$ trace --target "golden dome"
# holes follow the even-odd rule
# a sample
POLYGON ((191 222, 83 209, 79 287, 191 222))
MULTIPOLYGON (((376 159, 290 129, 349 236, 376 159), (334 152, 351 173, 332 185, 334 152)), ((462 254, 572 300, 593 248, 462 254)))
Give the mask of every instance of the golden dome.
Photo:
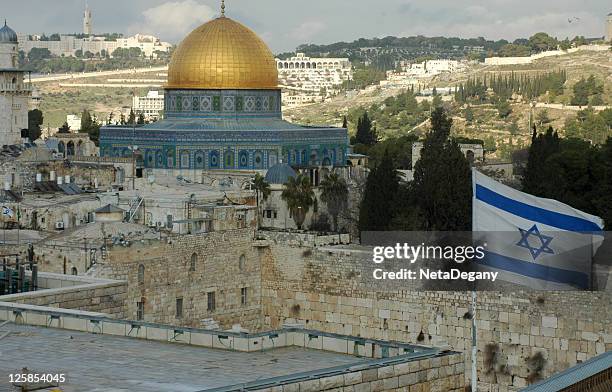
POLYGON ((278 73, 275 59, 272 53, 265 43, 251 30, 239 23, 223 16, 206 23, 194 30, 183 40, 174 53, 169 66, 167 88, 172 89, 274 89, 278 88, 278 73))

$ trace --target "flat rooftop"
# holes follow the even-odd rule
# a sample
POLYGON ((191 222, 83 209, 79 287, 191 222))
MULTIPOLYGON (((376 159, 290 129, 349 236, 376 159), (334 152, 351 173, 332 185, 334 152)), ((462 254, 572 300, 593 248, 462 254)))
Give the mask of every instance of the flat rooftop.
POLYGON ((8 380, 8 374, 20 372, 26 366, 31 373, 65 373, 68 383, 60 385, 61 391, 132 392, 149 391, 193 392, 304 372, 319 370, 336 366, 351 365, 367 362, 366 358, 295 347, 289 347, 260 352, 244 353, 137 339, 8 323, 1 328, 0 337, 7 331, 11 332, 0 340, 0 380, 8 380))

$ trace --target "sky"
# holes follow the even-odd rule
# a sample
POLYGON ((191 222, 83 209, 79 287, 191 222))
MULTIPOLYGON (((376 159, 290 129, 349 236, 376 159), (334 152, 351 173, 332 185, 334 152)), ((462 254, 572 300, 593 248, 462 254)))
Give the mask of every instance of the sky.
MULTIPOLYGON (((560 38, 582 35, 589 37, 602 37, 604 33, 606 15, 612 11, 610 0, 484 0, 480 1, 470 0, 226 0, 226 15, 250 27, 264 39, 275 53, 294 50, 298 45, 305 43, 321 44, 375 37, 425 35, 469 38, 482 36, 488 39, 502 39, 512 40, 543 31, 560 38)), ((219 15, 220 1, 214 0, 88 0, 93 16, 94 33, 115 32, 127 34, 141 33, 152 34, 172 43, 177 43, 195 27, 219 15)), ((0 18, 6 18, 13 29, 21 33, 66 33, 81 32, 85 0, 0 0, 0 18)))

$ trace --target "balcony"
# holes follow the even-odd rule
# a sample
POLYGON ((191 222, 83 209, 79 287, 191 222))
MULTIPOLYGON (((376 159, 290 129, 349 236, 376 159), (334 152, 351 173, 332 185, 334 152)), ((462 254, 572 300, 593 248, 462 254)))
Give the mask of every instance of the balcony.
POLYGON ((32 92, 32 84, 30 83, 25 82, 23 83, 0 83, 0 92, 32 92))

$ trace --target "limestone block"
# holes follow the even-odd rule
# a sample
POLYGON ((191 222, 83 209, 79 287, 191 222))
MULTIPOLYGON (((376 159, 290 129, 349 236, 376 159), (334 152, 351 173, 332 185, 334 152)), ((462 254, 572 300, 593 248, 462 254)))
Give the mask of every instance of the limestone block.
POLYGON ((325 377, 320 379, 320 386, 321 390, 324 390, 331 389, 343 386, 344 382, 344 378, 343 375, 335 375, 337 376, 325 377))
POLYGON ((582 337, 582 339, 589 341, 596 341, 599 339, 599 335, 595 333, 591 332, 587 332, 583 331, 581 335, 582 337))
POLYGON ((399 387, 405 387, 415 385, 417 382, 418 378, 416 373, 409 373, 411 374, 406 374, 399 376, 399 387))
POLYGON ((378 379, 378 370, 376 369, 368 369, 363 371, 362 372, 362 380, 363 382, 367 382, 374 381, 378 379))
POLYGON ((347 340, 323 336, 318 339, 322 339, 322 346, 323 350, 332 352, 349 354, 347 340))
POLYGON ((311 380, 299 382, 299 391, 302 392, 315 392, 320 390, 319 378, 314 380, 311 380))
POLYGON ((390 377, 392 378, 387 378, 383 380, 384 389, 387 390, 395 389, 399 387, 399 377, 390 377))
POLYGON ((369 382, 365 382, 360 384, 354 385, 353 390, 355 392, 371 392, 371 385, 369 382))
POLYGON ((104 334, 120 336, 125 336, 127 333, 127 324, 106 321, 102 322, 102 333, 104 334))
MULTIPOLYGON (((23 312, 24 317, 27 324, 33 325, 46 326, 47 324, 48 317, 47 315, 30 312, 23 312)), ((64 317, 65 321, 66 317, 64 317)), ((70 317, 70 319, 74 319, 72 318, 70 317)))
POLYGON ((376 380, 371 382, 370 381, 370 386, 371 392, 380 392, 385 390, 384 387, 384 381, 382 380, 376 380))
POLYGON ((394 366, 386 366, 378 368, 378 379, 383 379, 391 377, 395 376, 394 375, 394 366))
POLYGON ((354 385, 362 382, 362 373, 360 372, 351 372, 353 373, 348 373, 344 374, 344 385, 354 385))
POLYGON ((411 362, 404 362, 406 363, 402 363, 395 365, 394 366, 394 375, 398 376, 407 374, 411 372, 410 368, 411 362))
POLYGON ((283 385, 282 388, 283 388, 283 392, 300 392, 300 387, 298 383, 294 383, 294 384, 283 385))
POLYGON ((557 328, 558 323, 557 318, 558 317, 552 316, 542 316, 542 327, 549 328, 557 328))
POLYGON ((154 340, 167 341, 168 339, 168 330, 166 329, 151 327, 143 327, 146 331, 146 338, 149 340, 154 340))
POLYGON ((390 318, 390 310, 386 309, 379 309, 378 314, 379 318, 388 319, 390 318))

